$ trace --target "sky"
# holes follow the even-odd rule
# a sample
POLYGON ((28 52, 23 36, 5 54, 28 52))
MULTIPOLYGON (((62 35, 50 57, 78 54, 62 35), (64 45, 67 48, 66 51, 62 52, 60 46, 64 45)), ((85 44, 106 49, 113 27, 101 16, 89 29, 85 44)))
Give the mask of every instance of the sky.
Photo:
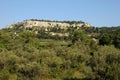
POLYGON ((11 24, 18 22, 22 22, 23 20, 34 19, 54 20, 62 21, 67 20, 73 21, 74 20, 79 21, 83 21, 91 24, 96 27, 100 27, 107 26, 109 27, 114 26, 120 26, 120 0, 0 0, 0 28, 2 28, 11 24))

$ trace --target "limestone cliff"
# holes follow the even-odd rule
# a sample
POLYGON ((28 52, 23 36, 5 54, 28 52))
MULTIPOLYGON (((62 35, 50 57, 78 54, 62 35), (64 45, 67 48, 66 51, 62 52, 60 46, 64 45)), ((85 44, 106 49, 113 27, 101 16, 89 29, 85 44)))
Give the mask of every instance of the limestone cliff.
POLYGON ((85 27, 91 27, 91 25, 87 23, 78 21, 54 21, 40 20, 25 20, 25 21, 14 24, 8 27, 8 28, 12 28, 17 25, 20 27, 29 28, 36 27, 34 26, 41 27, 46 27, 44 28, 53 27, 58 27, 62 29, 65 29, 69 27, 78 27, 76 28, 85 27))

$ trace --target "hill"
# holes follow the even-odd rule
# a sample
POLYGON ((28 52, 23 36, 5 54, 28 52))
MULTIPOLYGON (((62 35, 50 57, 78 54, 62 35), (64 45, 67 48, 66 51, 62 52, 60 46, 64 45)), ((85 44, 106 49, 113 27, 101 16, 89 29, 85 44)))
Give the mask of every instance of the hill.
MULTIPOLYGON (((120 27, 103 27, 103 28, 79 26, 67 26, 65 27, 66 24, 73 25, 73 21, 53 21, 33 20, 29 20, 14 24, 13 24, 7 28, 1 29, 0 32, 0 80, 119 80, 120 78, 120 46, 120 27), (48 24, 48 23, 52 24, 50 25, 56 25, 53 27, 48 24), (50 26, 45 26, 48 25, 50 26), (64 24, 64 29, 63 27, 64 24)), ((80 24, 82 25, 86 23, 82 22, 75 21, 74 24, 80 24)))

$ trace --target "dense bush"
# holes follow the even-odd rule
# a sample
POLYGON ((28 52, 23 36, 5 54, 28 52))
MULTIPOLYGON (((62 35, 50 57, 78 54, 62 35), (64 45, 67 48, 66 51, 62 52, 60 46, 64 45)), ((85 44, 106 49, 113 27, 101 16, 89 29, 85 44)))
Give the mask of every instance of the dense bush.
POLYGON ((58 36, 51 37, 48 33, 40 32, 37 34, 30 30, 21 30, 19 31, 6 29, 2 30, 0 30, 0 80, 119 80, 120 78, 120 48, 120 36, 118 32, 113 34, 103 33, 95 33, 100 30, 95 31, 97 29, 93 28, 94 29, 94 35, 92 35, 93 33, 91 30, 92 28, 90 30, 88 29, 82 29, 74 30, 74 28, 71 28, 68 30, 70 35, 65 39, 61 38, 58 36), (90 32, 86 32, 86 30, 88 31, 90 32), (99 40, 99 45, 98 43, 99 40))

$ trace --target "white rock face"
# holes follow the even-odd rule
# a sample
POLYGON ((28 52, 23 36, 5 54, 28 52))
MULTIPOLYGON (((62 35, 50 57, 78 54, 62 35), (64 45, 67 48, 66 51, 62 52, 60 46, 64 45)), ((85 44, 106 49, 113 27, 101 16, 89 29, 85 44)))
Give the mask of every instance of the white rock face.
POLYGON ((63 23, 57 22, 51 22, 39 21, 32 21, 28 20, 30 21, 25 21, 24 23, 24 27, 31 27, 35 26, 44 27, 48 28, 46 27, 51 27, 60 26, 62 28, 66 28, 67 26, 71 26, 67 23, 63 23))
POLYGON ((7 28, 12 28, 16 25, 21 25, 22 23, 22 27, 27 28, 31 28, 37 26, 38 27, 42 27, 46 28, 51 27, 58 27, 62 29, 67 29, 69 27, 77 27, 78 30, 80 27, 91 27, 91 25, 87 23, 82 22, 84 23, 75 23, 71 24, 66 22, 62 22, 48 21, 35 21, 31 20, 27 20, 22 22, 21 22, 14 24, 13 24, 7 28))
POLYGON ((46 27, 61 27, 59 28, 64 29, 71 26, 76 27, 77 26, 78 27, 82 27, 83 25, 87 27, 91 27, 91 25, 86 23, 85 23, 71 24, 71 25, 68 23, 57 22, 53 22, 41 21, 36 21, 26 20, 28 21, 24 21, 24 25, 22 26, 27 27, 32 27, 36 26, 48 28, 46 27))

